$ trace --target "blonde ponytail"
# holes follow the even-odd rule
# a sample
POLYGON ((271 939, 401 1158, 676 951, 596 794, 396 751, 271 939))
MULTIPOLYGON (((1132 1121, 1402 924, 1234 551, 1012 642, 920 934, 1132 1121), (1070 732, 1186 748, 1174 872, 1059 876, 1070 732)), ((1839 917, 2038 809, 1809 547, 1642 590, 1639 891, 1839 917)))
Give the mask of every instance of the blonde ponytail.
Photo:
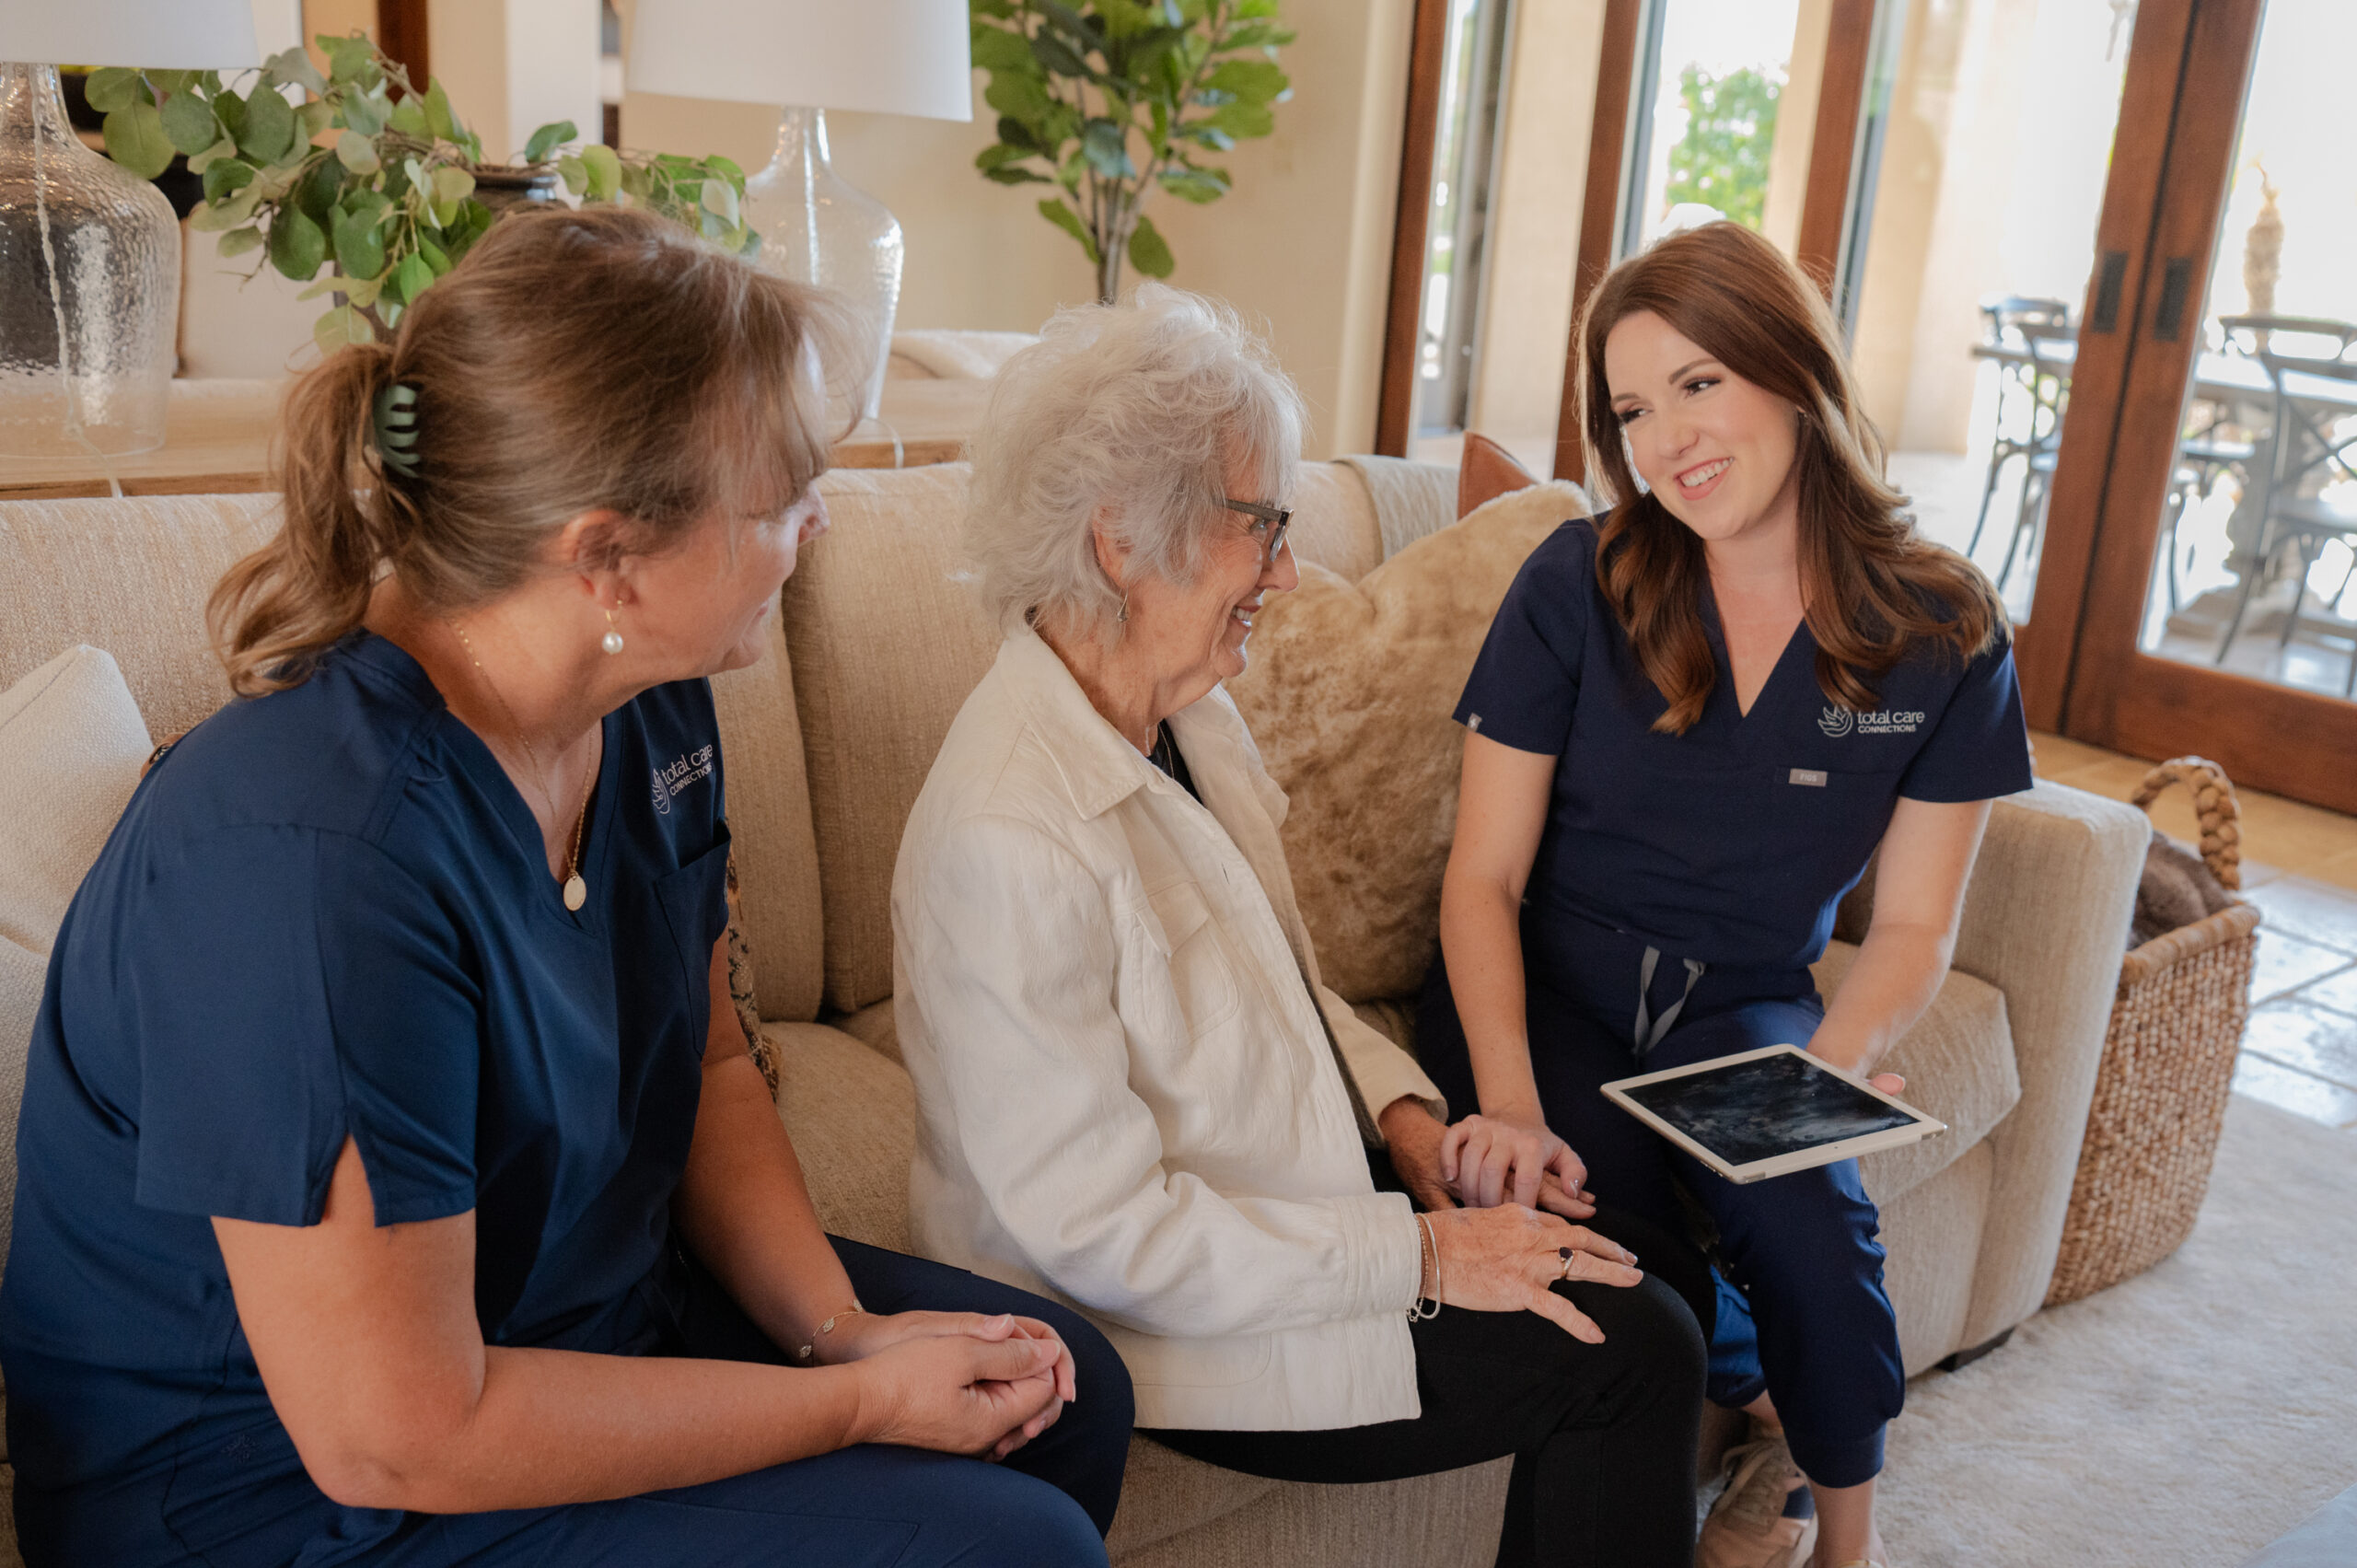
POLYGON ((280 466, 285 514, 279 537, 229 569, 208 608, 213 640, 237 692, 255 697, 301 683, 319 654, 361 624, 378 578, 393 575, 420 607, 443 615, 478 607, 516 588, 539 570, 547 540, 585 512, 611 511, 627 519, 650 554, 709 518, 772 517, 797 499, 827 465, 826 396, 806 370, 814 358, 838 389, 862 383, 849 316, 832 300, 725 255, 650 212, 599 206, 514 215, 503 220, 402 315, 394 343, 342 348, 297 383, 286 404, 280 466), (378 396, 395 383, 409 389, 415 440, 390 471, 372 427, 378 396))
POLYGON ((343 347, 303 377, 290 392, 283 420, 280 472, 284 518, 277 538, 233 565, 213 591, 207 621, 236 692, 253 697, 300 683, 311 656, 356 628, 364 616, 380 561, 382 530, 370 514, 385 501, 371 451, 371 412, 376 394, 389 380, 393 354, 389 345, 371 343, 343 347))

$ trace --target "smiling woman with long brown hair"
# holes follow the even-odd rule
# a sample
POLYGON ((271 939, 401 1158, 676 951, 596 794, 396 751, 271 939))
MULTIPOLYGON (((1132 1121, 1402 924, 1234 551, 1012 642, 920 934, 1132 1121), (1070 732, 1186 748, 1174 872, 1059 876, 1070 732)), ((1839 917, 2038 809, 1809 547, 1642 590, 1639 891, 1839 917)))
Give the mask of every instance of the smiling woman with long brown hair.
POLYGON ((1468 1203, 1531 1202, 1594 1182, 1621 1209, 1683 1229, 1680 1188, 1710 1215, 1719 1282, 1709 1394, 1759 1422, 1702 1537, 1705 1568, 1780 1568, 1884 1562, 1872 1507, 1886 1425, 1903 1402, 1902 1367, 1872 1204, 1852 1160, 1748 1186, 1720 1179, 1608 1104, 1597 1086, 1612 1079, 1788 1041, 1859 1073, 1872 1067, 1932 1000, 1949 962, 1965 882, 1993 799, 2030 784, 2026 731, 2001 603, 1971 563, 1922 538, 1888 482, 1833 319, 1816 286, 1758 234, 1723 222, 1667 238, 1606 277, 1580 328, 1582 411, 1591 473, 1614 506, 1600 521, 1569 521, 1534 552, 1501 607, 1456 716, 1468 729, 1459 818, 1442 900, 1443 958, 1429 981, 1418 1038, 1421 1062, 1451 1102, 1480 1107, 1444 1142, 1443 1172, 1468 1203), (1878 895, 1865 944, 1829 1008, 1807 968, 1824 952, 1838 902, 1879 850, 1878 895))

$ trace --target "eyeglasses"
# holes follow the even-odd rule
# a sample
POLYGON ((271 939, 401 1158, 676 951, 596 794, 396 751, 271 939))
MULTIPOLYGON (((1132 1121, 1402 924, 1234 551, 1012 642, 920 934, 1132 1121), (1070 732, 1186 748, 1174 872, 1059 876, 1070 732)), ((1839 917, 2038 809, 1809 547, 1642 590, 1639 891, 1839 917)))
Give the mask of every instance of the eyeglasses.
POLYGON ((1256 519, 1248 530, 1263 549, 1263 570, 1271 568, 1278 553, 1283 550, 1293 513, 1290 508, 1283 508, 1260 503, 1224 498, 1223 505, 1226 509, 1248 516, 1256 519))

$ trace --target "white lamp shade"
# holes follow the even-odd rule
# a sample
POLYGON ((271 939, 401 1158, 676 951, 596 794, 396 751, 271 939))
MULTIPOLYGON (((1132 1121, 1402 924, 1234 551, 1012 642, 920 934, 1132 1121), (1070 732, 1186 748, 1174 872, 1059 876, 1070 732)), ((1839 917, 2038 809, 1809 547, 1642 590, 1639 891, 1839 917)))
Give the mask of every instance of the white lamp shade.
POLYGON ((250 0, 0 0, 0 60, 27 63, 179 69, 238 69, 261 64, 250 0))
POLYGON ((893 113, 963 121, 972 118, 968 0, 638 0, 624 78, 630 91, 787 106, 893 113))

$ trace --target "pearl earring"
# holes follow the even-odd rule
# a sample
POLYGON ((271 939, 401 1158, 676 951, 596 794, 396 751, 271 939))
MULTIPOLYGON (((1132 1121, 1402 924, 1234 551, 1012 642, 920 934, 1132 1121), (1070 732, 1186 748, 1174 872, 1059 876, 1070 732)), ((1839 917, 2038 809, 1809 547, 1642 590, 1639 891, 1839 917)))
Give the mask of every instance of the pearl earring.
POLYGON ((608 610, 605 615, 610 625, 601 641, 603 651, 610 656, 616 656, 623 651, 624 642, 614 623, 613 611, 608 610))

